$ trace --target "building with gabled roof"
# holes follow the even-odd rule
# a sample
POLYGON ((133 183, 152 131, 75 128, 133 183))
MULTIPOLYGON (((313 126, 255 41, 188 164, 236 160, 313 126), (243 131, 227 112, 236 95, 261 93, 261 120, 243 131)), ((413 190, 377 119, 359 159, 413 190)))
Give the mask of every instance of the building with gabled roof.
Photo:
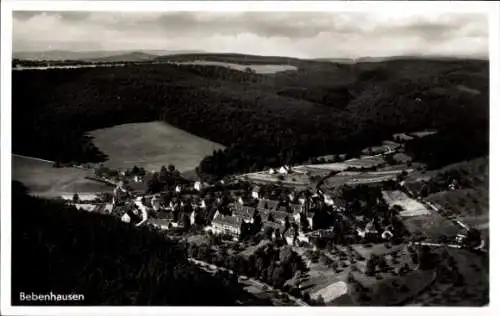
POLYGON ((205 227, 205 231, 211 231, 217 234, 228 234, 233 235, 236 239, 240 233, 241 224, 244 220, 238 216, 224 215, 217 211, 216 212, 210 226, 205 227))
POLYGON ((233 216, 235 216, 247 221, 251 220, 255 211, 255 208, 253 207, 248 206, 234 205, 233 209, 232 207, 232 212, 233 216))

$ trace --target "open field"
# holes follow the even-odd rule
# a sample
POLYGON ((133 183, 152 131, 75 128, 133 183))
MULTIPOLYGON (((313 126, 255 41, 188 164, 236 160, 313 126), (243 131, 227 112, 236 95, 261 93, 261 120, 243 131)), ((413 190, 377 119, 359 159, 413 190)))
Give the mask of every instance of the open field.
POLYGON ((464 230, 449 220, 440 215, 436 212, 431 212, 427 215, 420 215, 408 217, 404 217, 403 221, 407 229, 413 234, 420 235, 424 237, 429 241, 438 241, 441 236, 453 237, 460 233, 464 233, 464 230))
POLYGON ((364 184, 377 183, 386 181, 391 180, 395 180, 402 170, 392 170, 388 171, 362 172, 358 173, 354 172, 343 172, 330 177, 325 180, 324 185, 327 188, 336 187, 341 186, 346 184, 349 185, 364 184))
POLYGON ((478 216, 488 215, 489 211, 489 193, 487 188, 481 187, 475 187, 473 188, 460 189, 452 191, 443 191, 429 195, 424 199, 439 205, 451 215, 463 217, 478 216))
POLYGON ((201 60, 189 62, 184 62, 176 63, 181 65, 184 64, 193 65, 216 66, 221 66, 240 71, 245 71, 247 67, 259 74, 273 74, 279 72, 293 70, 291 71, 298 70, 296 66, 289 65, 257 64, 238 64, 226 62, 211 61, 201 60))
POLYGON ((306 186, 311 185, 311 180, 310 182, 309 177, 303 174, 295 173, 284 175, 282 180, 278 179, 279 174, 270 174, 267 172, 258 172, 256 173, 251 173, 245 175, 249 180, 254 182, 269 183, 275 183, 280 182, 286 185, 301 186, 306 186))
POLYGON ((382 193, 384 198, 390 207, 397 205, 401 206, 404 209, 398 214, 404 217, 426 215, 430 213, 430 212, 425 205, 414 199, 409 197, 406 193, 399 191, 383 191, 382 193))
POLYGON ((150 122, 146 123, 137 123, 118 125, 113 127, 96 130, 89 133, 94 138, 94 142, 98 148, 106 154, 110 159, 103 164, 112 168, 130 168, 135 165, 143 167, 147 170, 159 170, 163 165, 174 164, 178 170, 182 172, 194 169, 205 156, 213 153, 213 151, 224 148, 222 145, 209 141, 162 122, 150 122))
POLYGON ((320 164, 304 165, 310 169, 318 169, 330 171, 343 171, 349 168, 369 168, 378 166, 385 163, 385 161, 382 156, 366 156, 368 157, 358 158, 352 159, 341 162, 320 164))
POLYGON ((35 194, 42 196, 59 196, 62 194, 72 194, 76 192, 81 193, 90 193, 110 191, 110 187, 98 182, 93 181, 83 178, 88 175, 88 171, 75 168, 54 168, 51 163, 31 159, 17 156, 12 156, 12 179, 21 182, 25 185, 35 194))

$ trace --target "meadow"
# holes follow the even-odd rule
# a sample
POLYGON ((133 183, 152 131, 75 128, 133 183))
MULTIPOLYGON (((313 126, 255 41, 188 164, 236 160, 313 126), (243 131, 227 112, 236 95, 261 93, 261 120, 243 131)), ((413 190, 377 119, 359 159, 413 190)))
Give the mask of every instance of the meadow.
POLYGON ((75 168, 54 168, 51 163, 13 155, 12 158, 12 179, 21 182, 30 189, 33 194, 50 197, 59 196, 62 194, 72 194, 76 192, 81 193, 93 193, 98 192, 109 191, 113 189, 101 183, 85 179, 89 171, 75 168))
POLYGON ((209 61, 201 60, 190 62, 181 62, 177 64, 184 65, 182 64, 193 65, 216 66, 225 67, 236 70, 241 71, 246 71, 248 68, 258 74, 273 74, 278 72, 287 71, 292 71, 297 70, 297 66, 288 65, 284 65, 260 64, 262 65, 256 64, 247 64, 249 65, 242 64, 238 64, 226 62, 209 61))
POLYGON ((147 170, 154 170, 159 171, 162 166, 166 166, 173 163, 179 171, 183 172, 193 170, 205 156, 212 154, 214 150, 223 149, 222 145, 204 139, 162 122, 156 121, 157 122, 135 123, 118 125, 108 128, 94 130, 88 133, 93 139, 94 144, 103 152, 108 156, 108 160, 103 164, 112 168, 131 168, 135 165, 143 167, 147 170))

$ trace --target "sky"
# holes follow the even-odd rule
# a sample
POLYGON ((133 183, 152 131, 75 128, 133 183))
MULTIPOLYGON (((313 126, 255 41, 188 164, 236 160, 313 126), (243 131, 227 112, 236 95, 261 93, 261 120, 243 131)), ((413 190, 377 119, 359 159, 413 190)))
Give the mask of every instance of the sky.
POLYGON ((349 58, 411 55, 430 55, 484 57, 488 55, 488 23, 486 15, 473 13, 423 14, 412 15, 410 11, 403 14, 348 12, 175 12, 84 12, 80 11, 50 12, 17 11, 13 13, 13 51, 69 50, 74 51, 114 50, 167 50, 178 51, 192 50, 212 52, 228 52, 306 58, 349 58))

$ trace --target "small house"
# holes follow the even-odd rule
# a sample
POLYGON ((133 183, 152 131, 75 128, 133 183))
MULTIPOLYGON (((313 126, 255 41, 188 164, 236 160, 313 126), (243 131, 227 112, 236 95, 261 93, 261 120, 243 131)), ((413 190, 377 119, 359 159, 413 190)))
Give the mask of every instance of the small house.
POLYGON ((202 187, 202 185, 201 181, 196 181, 194 184, 194 189, 197 191, 201 191, 202 187))
POLYGON ((175 192, 177 193, 181 193, 182 189, 181 191, 181 186, 179 185, 178 184, 175 188, 175 192))
POLYGON ((205 200, 206 199, 202 199, 200 203, 200 208, 205 209, 207 206, 205 200))
POLYGON ((261 188, 259 186, 255 186, 252 191, 252 197, 255 199, 259 199, 260 197, 261 188))
POLYGON ((270 168, 272 169, 269 169, 269 174, 273 175, 274 173, 275 175, 276 171, 274 168, 270 168))
POLYGON ((388 240, 393 238, 394 236, 392 232, 388 230, 385 230, 382 234, 382 236, 381 234, 382 239, 388 240))

